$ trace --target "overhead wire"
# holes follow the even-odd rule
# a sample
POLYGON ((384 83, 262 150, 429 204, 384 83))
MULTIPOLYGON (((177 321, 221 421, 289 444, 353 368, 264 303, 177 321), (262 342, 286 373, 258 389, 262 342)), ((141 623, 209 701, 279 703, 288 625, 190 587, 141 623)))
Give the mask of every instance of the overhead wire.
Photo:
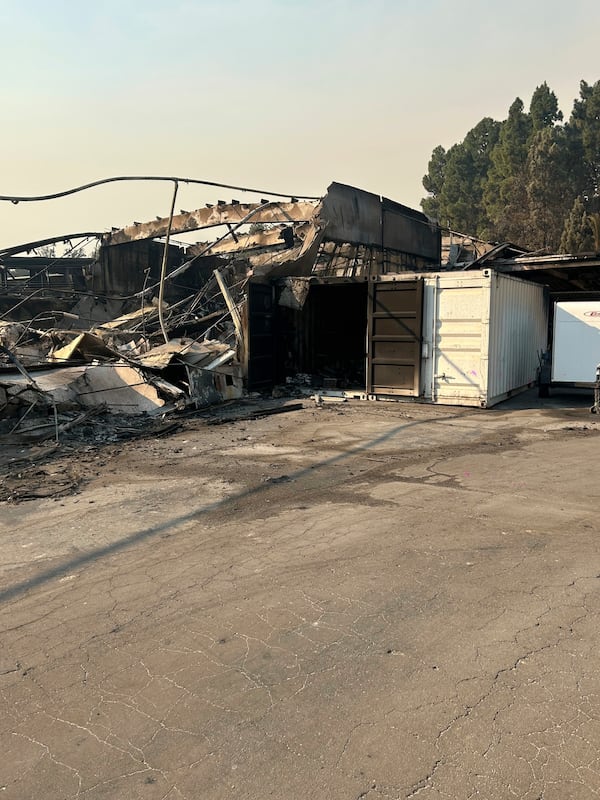
MULTIPOLYGON (((278 205, 278 201, 267 200, 253 209, 234 225, 229 225, 226 233, 213 242, 207 243, 205 247, 191 259, 167 274, 169 237, 173 218, 179 180, 186 183, 197 183, 242 191, 258 192, 276 197, 292 197, 292 201, 299 198, 291 195, 228 185, 215 182, 161 177, 142 176, 137 178, 122 177, 102 180, 51 195, 32 197, 0 196, 0 200, 10 200, 14 202, 29 202, 54 199, 102 184, 123 180, 162 180, 174 182, 174 189, 163 252, 160 280, 151 286, 147 285, 148 273, 145 277, 143 290, 128 296, 120 297, 113 299, 127 300, 142 297, 142 302, 147 293, 159 287, 158 310, 160 328, 165 342, 169 342, 164 317, 164 287, 167 280, 171 280, 184 272, 198 260, 208 253, 213 247, 231 236, 242 226, 246 224, 259 212, 269 207, 278 205)), ((209 281, 191 300, 190 308, 181 313, 179 322, 183 323, 188 316, 200 303, 212 286, 213 281, 209 281)), ((97 236, 96 233, 88 232, 79 236, 74 234, 67 237, 52 238, 54 242, 68 239, 97 236)), ((7 315, 43 289, 37 289, 3 316, 7 315)), ((78 294, 98 297, 96 292, 74 292, 78 294)), ((171 320, 174 313, 174 306, 170 306, 167 320, 171 320)), ((41 241, 31 243, 31 249, 43 245, 41 241)), ((211 302, 219 296, 220 292, 204 301, 211 302)), ((46 272, 54 262, 50 262, 40 273, 46 272)), ((18 251, 18 248, 9 248, 1 252, 18 251)), ((303 196, 303 199, 316 200, 320 198, 303 196)), ((183 305, 191 299, 187 298, 176 305, 183 305)), ((214 328, 220 321, 210 326, 209 330, 214 328)), ((145 314, 141 326, 145 328, 145 314)), ((25 246, 20 246, 21 253, 25 246)), ((75 247, 71 243, 71 251, 75 247)))
POLYGON ((303 200, 319 200, 321 197, 287 193, 275 192, 268 190, 245 187, 200 179, 172 176, 115 176, 98 180, 65 190, 45 195, 29 196, 7 195, 0 195, 0 201, 6 201, 15 204, 23 202, 37 202, 58 199, 99 186, 116 182, 124 182, 147 181, 161 182, 169 181, 175 183, 201 185, 249 193, 268 195, 273 197, 302 199, 303 200))

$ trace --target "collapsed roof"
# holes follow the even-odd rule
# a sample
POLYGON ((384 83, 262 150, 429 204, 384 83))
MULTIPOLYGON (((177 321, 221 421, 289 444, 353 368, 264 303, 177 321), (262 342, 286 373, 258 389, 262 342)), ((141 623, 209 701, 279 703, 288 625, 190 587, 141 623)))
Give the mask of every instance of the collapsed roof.
POLYGON ((102 233, 69 234, 0 250, 0 342, 4 351, 0 398, 7 406, 30 401, 50 407, 55 397, 90 406, 96 385, 121 413, 129 404, 134 412, 191 402, 199 405, 240 393, 245 344, 246 283, 290 276, 348 276, 365 279, 382 273, 431 269, 440 262, 440 230, 425 215, 391 200, 334 182, 321 200, 276 197, 249 203, 217 201, 202 208, 102 233), (56 257, 53 252, 40 256, 38 247, 85 238, 96 238, 100 245, 94 256, 56 257), (206 240, 190 244, 173 239, 201 230, 206 240), (54 370, 61 365, 63 374, 35 379, 36 369, 54 370), (127 402, 118 402, 119 382, 129 392, 127 402), (114 367, 111 373, 92 369, 101 365, 114 367), (191 357, 200 347, 201 357, 191 357))

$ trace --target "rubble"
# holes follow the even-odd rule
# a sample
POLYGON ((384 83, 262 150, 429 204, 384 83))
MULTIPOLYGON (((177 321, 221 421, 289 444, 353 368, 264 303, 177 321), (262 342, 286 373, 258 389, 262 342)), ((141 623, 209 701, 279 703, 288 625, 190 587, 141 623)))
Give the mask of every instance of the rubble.
MULTIPOLYGON (((313 276, 360 276, 367 281, 373 272, 422 267, 439 259, 439 231, 421 214, 379 196, 334 183, 322 199, 275 195, 250 203, 218 201, 196 210, 173 213, 178 180, 165 178, 175 184, 171 216, 102 233, 86 231, 0 249, 0 422, 8 421, 3 434, 21 435, 25 424, 60 435, 66 412, 75 420, 95 409, 112 416, 159 418, 241 398, 255 387, 270 393, 275 382, 267 375, 250 381, 249 351, 258 344, 249 331, 251 318, 269 326, 269 310, 262 309, 276 280, 287 279, 278 302, 282 309, 302 310, 313 276), (174 243, 171 237, 215 230, 224 231, 215 238, 190 244, 174 243), (259 298, 258 310, 250 303, 251 287, 261 283, 270 288, 259 298), (81 241, 87 248, 95 239, 99 246, 92 256, 74 242, 81 241), (65 254, 57 257, 53 248, 65 242, 65 254), (52 248, 52 256, 41 255, 43 249, 52 248)), ((319 376, 281 376, 272 396, 302 396, 314 384, 337 389, 338 377, 321 368, 319 376)), ((38 198, 13 198, 13 202, 52 199, 65 193, 38 198)), ((89 184, 67 193, 82 190, 116 178, 89 184)))

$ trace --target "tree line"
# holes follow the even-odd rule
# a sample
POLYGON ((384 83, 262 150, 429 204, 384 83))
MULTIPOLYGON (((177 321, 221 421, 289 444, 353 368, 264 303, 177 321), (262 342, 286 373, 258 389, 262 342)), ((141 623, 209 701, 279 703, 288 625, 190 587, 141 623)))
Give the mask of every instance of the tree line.
POLYGON ((447 150, 440 145, 433 150, 423 185, 428 194, 421 202, 424 212, 452 230, 490 241, 509 241, 535 251, 574 253, 600 250, 600 80, 592 85, 582 80, 569 118, 565 121, 556 96, 545 82, 535 89, 527 111, 521 98, 516 98, 509 109, 507 118, 500 122, 486 116, 467 133, 462 142, 453 145, 447 150))

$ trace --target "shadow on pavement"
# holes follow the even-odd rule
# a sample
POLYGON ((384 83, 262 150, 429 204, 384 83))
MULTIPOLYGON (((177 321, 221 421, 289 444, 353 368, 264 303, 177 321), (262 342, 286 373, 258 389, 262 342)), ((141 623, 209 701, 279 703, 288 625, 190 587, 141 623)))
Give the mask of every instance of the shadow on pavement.
MULTIPOLYGON (((0 591, 0 602, 10 600, 50 581, 71 570, 85 566, 103 558, 120 552, 138 543, 148 540, 180 525, 243 500, 272 490, 272 484, 262 483, 194 510, 168 521, 145 529, 105 546, 94 549, 44 571, 37 575, 0 591)), ((325 459, 318 463, 289 474, 290 480, 298 479, 312 473, 317 469, 341 462, 359 454, 367 452, 372 448, 391 439, 403 431, 414 427, 464 418, 475 414, 480 416, 481 410, 463 409, 458 413, 448 416, 404 423, 373 439, 348 451, 325 459)))

